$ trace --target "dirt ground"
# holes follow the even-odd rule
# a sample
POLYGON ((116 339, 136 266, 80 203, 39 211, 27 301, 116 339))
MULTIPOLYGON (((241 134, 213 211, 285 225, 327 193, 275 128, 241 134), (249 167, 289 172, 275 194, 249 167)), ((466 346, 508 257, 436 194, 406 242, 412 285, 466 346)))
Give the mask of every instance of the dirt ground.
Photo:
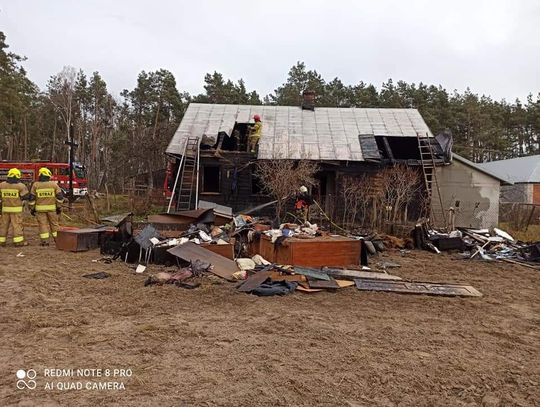
POLYGON ((135 406, 179 406, 183 405, 220 406, 288 405, 367 406, 540 406, 540 295, 537 271, 514 265, 455 260, 448 256, 414 251, 403 257, 396 251, 384 256, 403 265, 393 274, 422 281, 469 283, 482 292, 485 297, 468 299, 362 292, 350 287, 336 292, 298 293, 284 297, 260 298, 235 291, 234 284, 207 277, 199 289, 189 290, 172 286, 143 287, 145 276, 136 274, 124 263, 103 264, 91 261, 100 258, 99 252, 67 253, 37 246, 34 240, 32 247, 0 249, 0 330, 0 406, 87 406, 108 405, 135 406), (131 369, 132 377, 45 377, 45 369, 131 369), (124 384, 124 390, 57 390, 76 382, 88 383, 113 381, 124 384), (37 388, 18 390, 16 373, 20 369, 35 369, 37 388), (87 280, 81 275, 102 270, 113 275, 105 280, 87 280), (54 389, 45 389, 48 382, 54 389))

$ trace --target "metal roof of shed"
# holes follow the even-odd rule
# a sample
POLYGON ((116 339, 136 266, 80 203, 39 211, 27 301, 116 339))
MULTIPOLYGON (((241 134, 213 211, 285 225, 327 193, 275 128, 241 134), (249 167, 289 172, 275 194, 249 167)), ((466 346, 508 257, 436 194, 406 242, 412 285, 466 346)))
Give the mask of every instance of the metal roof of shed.
POLYGON ((259 144, 258 159, 302 159, 325 160, 365 161, 359 139, 359 135, 416 137, 418 132, 423 136, 434 137, 417 109, 337 108, 316 108, 312 111, 293 106, 242 105, 209 104, 191 103, 185 113, 180 125, 169 144, 166 153, 174 155, 182 155, 184 143, 188 136, 201 136, 217 137, 219 131, 231 135, 235 122, 246 123, 252 121, 253 114, 260 114, 262 121, 262 134, 259 144))
POLYGON ((532 155, 523 157, 487 162, 478 165, 482 168, 488 170, 513 183, 540 183, 540 155, 532 155))

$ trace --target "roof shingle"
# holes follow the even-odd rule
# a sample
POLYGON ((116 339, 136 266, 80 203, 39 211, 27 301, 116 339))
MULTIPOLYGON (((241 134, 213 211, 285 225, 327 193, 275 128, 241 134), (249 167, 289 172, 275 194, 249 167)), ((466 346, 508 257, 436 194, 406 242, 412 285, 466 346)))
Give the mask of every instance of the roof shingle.
POLYGON ((429 137, 433 136, 417 109, 336 108, 316 108, 314 112, 294 106, 242 105, 207 104, 191 103, 186 112, 166 151, 168 154, 182 155, 184 142, 188 136, 205 136, 216 137, 220 131, 230 135, 236 123, 248 123, 255 114, 260 114, 263 123, 258 155, 258 159, 298 159, 364 161, 364 157, 359 140, 359 134, 370 135, 416 137, 417 133, 429 137))

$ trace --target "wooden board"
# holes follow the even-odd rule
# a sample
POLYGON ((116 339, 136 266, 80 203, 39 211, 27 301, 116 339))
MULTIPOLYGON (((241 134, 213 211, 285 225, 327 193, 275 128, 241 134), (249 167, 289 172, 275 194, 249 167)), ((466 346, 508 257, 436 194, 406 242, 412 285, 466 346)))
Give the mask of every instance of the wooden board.
POLYGON ((513 259, 502 258, 501 260, 509 263, 519 265, 524 267, 531 268, 536 270, 540 270, 540 265, 537 266, 520 261, 512 260, 513 259))
POLYGON ((353 270, 344 270, 330 269, 325 271, 333 277, 345 280, 353 280, 356 278, 381 279, 382 280, 402 280, 400 277, 380 272, 376 272, 353 270))
POLYGON ((298 291, 304 292, 308 293, 317 292, 323 291, 323 289, 313 289, 304 287, 300 285, 298 285, 296 289, 298 291))
POLYGON ((273 281, 277 281, 302 282, 307 281, 306 277, 303 275, 297 274, 293 275, 281 274, 277 272, 272 272, 271 276, 270 277, 273 281))
POLYGON ((309 287, 313 289, 321 289, 319 288, 326 289, 336 289, 341 287, 338 284, 334 279, 331 279, 326 281, 324 280, 308 280, 309 287))
POLYGON ((201 247, 205 249, 230 259, 230 260, 234 260, 234 245, 230 243, 217 245, 219 244, 217 244, 201 243, 201 247))
POLYGON ((259 247, 259 254, 269 261, 279 264, 289 264, 310 267, 333 266, 345 266, 355 264, 359 264, 360 260, 361 245, 361 241, 340 236, 332 237, 328 236, 318 237, 311 239, 288 238, 279 246, 275 246, 267 236, 261 236, 259 247))
POLYGON ((272 272, 268 271, 260 271, 262 272, 257 272, 246 279, 242 285, 238 287, 238 290, 244 292, 250 292, 258 287, 266 280, 271 276, 272 272))
POLYGON ((235 272, 239 270, 235 262, 225 257, 207 250, 192 242, 187 242, 166 251, 175 256, 183 259, 187 261, 192 261, 198 259, 202 261, 211 263, 213 267, 211 271, 218 276, 230 281, 236 281, 232 276, 235 272))
POLYGON ((305 276, 320 280, 326 280, 326 281, 330 280, 330 278, 327 274, 322 272, 318 270, 302 267, 296 266, 293 271, 297 274, 305 275, 305 276))
POLYGON ((191 210, 168 214, 166 213, 153 215, 149 215, 147 219, 149 223, 164 224, 190 225, 190 224, 204 221, 205 222, 213 222, 215 217, 212 209, 199 209, 195 210, 191 210))
POLYGON ((448 284, 442 284, 419 282, 389 281, 362 279, 354 279, 356 286, 359 290, 366 291, 379 291, 412 294, 438 295, 445 296, 478 297, 483 295, 473 287, 468 285, 448 284))
POLYGON ((354 281, 342 280, 335 280, 339 287, 340 288, 344 288, 348 287, 353 286, 355 285, 354 281))

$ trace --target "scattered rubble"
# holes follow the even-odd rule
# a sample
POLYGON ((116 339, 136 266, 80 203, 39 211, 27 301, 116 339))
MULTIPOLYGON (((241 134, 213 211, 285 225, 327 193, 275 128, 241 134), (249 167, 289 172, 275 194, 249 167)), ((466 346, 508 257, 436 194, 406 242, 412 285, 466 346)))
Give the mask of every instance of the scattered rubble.
POLYGON ((399 269, 401 264, 377 256, 388 249, 398 249, 402 257, 408 255, 414 246, 436 252, 457 250, 462 258, 509 261, 532 267, 529 263, 540 260, 540 244, 529 245, 516 241, 507 233, 500 229, 480 230, 461 228, 448 233, 429 229, 426 224, 418 224, 409 238, 402 238, 386 235, 337 235, 308 222, 304 224, 284 223, 273 229, 270 219, 241 214, 234 216, 221 213, 216 214, 212 208, 149 216, 146 223, 134 223, 131 214, 123 214, 103 219, 105 225, 84 229, 75 236, 90 234, 99 244, 103 258, 137 264, 135 274, 148 274, 144 286, 170 284, 189 289, 200 287, 200 278, 210 273, 229 281, 237 281, 237 291, 261 296, 284 295, 297 291, 308 293, 337 290, 355 286, 360 290, 367 290, 436 295, 480 296, 479 292, 469 286, 404 281, 400 276, 387 273, 387 269, 399 269), (173 267, 175 271, 153 273, 146 267, 151 264, 173 267), (368 267, 369 256, 379 260, 373 262, 374 266, 368 267))
POLYGON ((466 259, 478 259, 486 261, 503 261, 531 268, 540 269, 540 242, 529 243, 517 241, 508 233, 498 228, 488 229, 478 229, 459 227, 450 232, 443 232, 427 228, 425 224, 418 224, 413 232, 414 238, 418 247, 438 253, 442 251, 459 251, 459 258, 466 259))

